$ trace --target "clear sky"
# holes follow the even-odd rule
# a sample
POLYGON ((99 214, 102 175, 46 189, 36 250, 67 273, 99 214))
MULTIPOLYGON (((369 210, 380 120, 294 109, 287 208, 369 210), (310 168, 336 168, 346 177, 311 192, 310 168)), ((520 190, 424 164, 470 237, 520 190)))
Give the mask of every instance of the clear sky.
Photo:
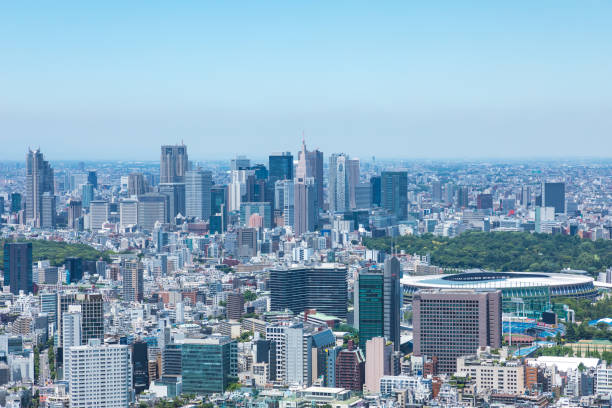
POLYGON ((214 1, 49 1, 35 2, 7 1, 0 3, 0 160, 23 160, 28 146, 40 146, 48 159, 159 159, 159 145, 185 141, 192 159, 223 158, 239 153, 262 157, 271 151, 298 150, 303 130, 308 144, 327 153, 344 151, 358 157, 446 158, 564 156, 612 156, 612 1, 451 1, 345 1, 214 1))

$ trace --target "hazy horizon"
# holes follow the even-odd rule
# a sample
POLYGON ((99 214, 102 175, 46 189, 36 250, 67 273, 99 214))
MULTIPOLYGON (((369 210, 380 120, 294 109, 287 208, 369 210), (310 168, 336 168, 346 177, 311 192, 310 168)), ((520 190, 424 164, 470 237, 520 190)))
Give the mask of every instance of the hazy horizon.
POLYGON ((419 4, 405 2, 289 3, 274 2, 202 3, 66 2, 30 6, 16 2, 0 5, 0 41, 4 62, 0 66, 0 160, 22 161, 29 147, 40 147, 48 160, 158 160, 160 145, 185 142, 192 160, 222 160, 240 154, 261 158, 276 150, 297 153, 304 132, 308 148, 320 148, 324 153, 343 152, 366 159, 462 160, 612 158, 612 26, 610 22, 612 3, 513 2, 508 4, 445 1, 419 4))

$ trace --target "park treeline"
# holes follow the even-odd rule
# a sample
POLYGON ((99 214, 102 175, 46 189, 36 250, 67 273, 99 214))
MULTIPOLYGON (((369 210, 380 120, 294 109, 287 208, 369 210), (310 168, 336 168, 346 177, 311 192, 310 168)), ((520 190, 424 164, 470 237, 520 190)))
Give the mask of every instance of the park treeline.
MULTIPOLYGON (((71 257, 78 257, 87 260, 97 260, 101 258, 108 261, 110 260, 108 252, 101 252, 85 244, 76 244, 56 241, 35 240, 22 241, 8 241, 11 242, 32 242, 32 252, 33 262, 41 260, 49 260, 52 266, 59 266, 63 264, 66 258, 71 257)), ((3 269, 4 258, 3 249, 5 240, 0 240, 0 265, 3 269)))
POLYGON ((393 245, 396 253, 403 249, 408 254, 430 255, 431 264, 445 268, 479 268, 498 271, 531 271, 556 272, 566 268, 583 270, 593 273, 612 267, 612 240, 602 240, 592 241, 575 236, 544 234, 521 232, 466 232, 454 238, 443 237, 427 234, 418 236, 408 235, 399 237, 365 238, 363 243, 370 249, 377 249, 391 254, 393 245))

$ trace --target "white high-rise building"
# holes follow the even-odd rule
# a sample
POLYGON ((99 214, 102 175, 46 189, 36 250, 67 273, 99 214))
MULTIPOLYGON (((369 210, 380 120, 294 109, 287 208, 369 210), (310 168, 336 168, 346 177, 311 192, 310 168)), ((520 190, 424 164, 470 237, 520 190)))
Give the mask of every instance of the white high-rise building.
POLYGON ((90 230, 98 230, 102 228, 102 225, 108 221, 109 213, 109 207, 108 202, 104 201, 90 201, 90 230))
POLYGON ((127 408, 131 402, 132 380, 131 353, 128 345, 101 345, 99 339, 91 339, 88 345, 76 346, 65 349, 66 357, 66 368, 70 373, 69 385, 70 397, 70 408, 127 408))
POLYGON ((196 170, 186 172, 185 177, 186 214, 187 217, 194 217, 205 221, 209 219, 211 214, 211 197, 212 175, 211 171, 196 170))
MULTIPOLYGON (((82 316, 81 311, 81 305, 69 305, 68 312, 63 314, 62 325, 62 344, 65 349, 81 345, 82 316)), ((69 381, 70 376, 69 365, 67 365, 67 355, 65 352, 63 356, 64 376, 64 380, 69 381)))
POLYGON ((134 199, 126 199, 120 201, 119 207, 120 213, 120 227, 123 228, 130 226, 134 226, 138 224, 138 201, 134 199))
POLYGON ((328 194, 329 204, 329 208, 331 212, 344 212, 348 210, 350 203, 349 184, 347 168, 349 158, 344 154, 333 154, 330 156, 329 171, 329 190, 328 194))

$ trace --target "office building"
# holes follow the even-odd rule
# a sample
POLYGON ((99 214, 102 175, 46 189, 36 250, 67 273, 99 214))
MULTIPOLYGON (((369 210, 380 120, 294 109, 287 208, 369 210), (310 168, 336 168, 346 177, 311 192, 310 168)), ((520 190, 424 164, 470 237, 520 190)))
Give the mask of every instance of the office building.
POLYGON ((210 171, 196 170, 186 172, 185 180, 185 209, 187 217, 193 217, 200 220, 207 221, 209 220, 211 213, 211 198, 212 174, 210 171))
POLYGON ((90 202, 90 220, 89 229, 93 231, 102 229, 103 225, 108 222, 109 216, 109 203, 106 201, 99 200, 90 202))
POLYGON ((400 310, 402 303, 402 295, 400 282, 401 278, 401 270, 399 262, 396 257, 389 257, 385 261, 383 270, 373 269, 360 272, 354 288, 354 306, 355 328, 359 331, 362 344, 375 337, 384 337, 394 343, 395 350, 399 350, 400 342, 400 323, 401 319, 400 310))
POLYGON ((370 179, 371 197, 371 201, 373 206, 380 206, 381 204, 381 176, 372 176, 370 179))
POLYGON ((438 181, 434 181, 432 184, 432 202, 437 203, 441 202, 442 200, 442 182, 438 181))
POLYGON ((62 337, 63 317, 69 310, 71 305, 79 305, 81 309, 81 340, 82 344, 86 344, 91 339, 97 339, 103 342, 104 336, 104 316, 102 295, 94 293, 69 293, 67 294, 57 294, 58 298, 57 305, 57 322, 59 346, 61 346, 62 337))
POLYGON ((149 388, 148 355, 148 347, 146 342, 142 341, 135 341, 132 346, 132 356, 133 378, 133 385, 135 393, 138 394, 149 388))
POLYGON ((16 243, 4 242, 3 251, 4 286, 8 286, 11 293, 17 295, 22 291, 27 294, 34 292, 33 283, 32 256, 32 243, 16 243))
POLYGON ((56 207, 56 198, 53 194, 49 192, 45 192, 42 197, 41 222, 40 227, 47 229, 54 229, 56 226, 56 214, 57 216, 56 207))
POLYGON ((405 220, 407 217, 408 206, 407 191, 408 176, 406 171, 386 171, 381 173, 381 202, 380 206, 392 214, 399 220, 405 220))
POLYGON ((141 263, 138 259, 126 259, 123 263, 123 300, 127 302, 141 302, 143 299, 143 267, 141 263))
POLYGON ((562 214, 566 212, 565 189, 565 182, 544 182, 542 185, 542 207, 555 207, 555 214, 562 214))
POLYGON ((283 152, 279 153, 274 153, 269 156, 269 181, 273 186, 276 181, 283 180, 291 180, 294 178, 293 171, 293 155, 289 152, 283 152))
POLYGON ((250 221, 253 215, 257 214, 261 219, 261 227, 266 228, 272 228, 272 210, 270 202, 242 202, 240 209, 240 224, 245 227, 255 227, 255 225, 251 225, 250 221))
POLYGON ((160 183, 159 188, 159 193, 168 196, 168 222, 173 223, 175 222, 175 218, 179 215, 185 216, 186 210, 185 205, 186 191, 186 187, 184 183, 160 183))
POLYGON ((227 318, 233 320, 237 320, 241 318, 244 313, 244 302, 245 304, 244 295, 241 293, 236 292, 232 292, 227 295, 226 310, 226 314, 227 318))
POLYGON ((132 372, 130 351, 128 345, 101 345, 100 340, 91 340, 88 344, 68 348, 63 352, 67 353, 65 370, 69 376, 70 408, 90 408, 94 407, 107 408, 124 408, 129 406, 131 402, 132 382, 132 372))
POLYGON ((122 199, 119 203, 120 229, 129 228, 138 225, 138 199, 122 199))
POLYGON ((295 178, 299 180, 313 179, 315 196, 314 199, 316 212, 323 208, 324 203, 323 188, 323 154, 320 150, 307 151, 304 139, 302 143, 302 148, 298 154, 298 163, 296 167, 296 171, 295 178))
POLYGON ((185 174, 188 170, 189 161, 188 163, 187 147, 182 144, 180 145, 165 145, 161 147, 160 176, 160 183, 183 183, 184 181, 185 174))
POLYGON ((165 345, 163 349, 163 371, 162 369, 163 375, 173 375, 180 376, 182 371, 182 345, 175 343, 170 343, 165 345))
POLYGON ((82 214, 82 201, 77 199, 71 198, 68 204, 68 228, 75 230, 79 230, 81 228, 82 214))
POLYGON ((253 257, 257 255, 258 249, 258 244, 257 246, 258 238, 257 228, 241 228, 237 230, 237 236, 236 240, 237 248, 237 253, 239 257, 253 257))
POLYGON ((11 193, 10 196, 10 211, 12 214, 17 213, 22 210, 22 195, 19 193, 11 193))
POLYGON ((469 188, 466 186, 459 186, 457 190, 457 207, 462 208, 467 208, 469 205, 469 188))
POLYGON ((300 179, 296 178, 293 187, 294 194, 293 203, 293 222, 292 226, 294 235, 299 236, 304 233, 314 231, 318 222, 318 211, 316 205, 316 187, 314 178, 300 179))
MULTIPOLYGON (((76 305, 72 305, 69 309, 69 311, 63 315, 62 339, 63 350, 66 350, 71 347, 82 345, 81 337, 82 325, 82 319, 80 306, 76 305)), ((68 353, 63 353, 63 367, 65 368, 69 367, 67 359, 68 353)), ((69 381, 70 370, 64 370, 64 380, 69 381)))
POLYGON ((83 206, 83 207, 88 208, 90 207, 90 203, 95 199, 94 192, 94 187, 92 184, 86 183, 81 185, 81 198, 83 206))
POLYGON ((488 194, 482 193, 477 195, 477 209, 492 209, 493 207, 493 198, 491 194, 488 194))
POLYGON ((294 227, 295 203, 295 185, 293 180, 281 180, 276 182, 275 187, 276 190, 282 191, 283 196, 282 201, 282 207, 276 209, 282 210, 283 219, 283 223, 285 226, 294 227))
POLYGON ((87 181, 88 183, 93 185, 93 187, 97 189, 98 187, 98 183, 97 172, 95 171, 87 171, 87 181))
POLYGON ((519 360, 502 361, 499 354, 495 354, 485 351, 479 351, 474 355, 464 356, 457 358, 457 367, 456 371, 457 375, 468 377, 474 382, 478 390, 494 390, 499 393, 510 394, 516 395, 525 393, 525 365, 519 360))
POLYGON ((165 194, 149 193, 150 194, 145 194, 138 197, 138 223, 139 227, 146 231, 153 231, 156 222, 164 223, 168 223, 168 198, 165 194))
POLYGON ((83 277, 83 263, 81 258, 75 257, 67 257, 64 264, 67 278, 65 279, 69 283, 77 283, 81 281, 83 277))
POLYGON ((365 357, 361 349, 355 349, 352 341, 349 341, 347 349, 338 352, 336 357, 335 378, 335 386, 339 388, 343 388, 354 391, 361 392, 365 381, 365 357))
POLYGON ((182 358, 183 393, 201 395, 215 393, 223 393, 230 383, 237 380, 238 369, 237 364, 237 345, 235 341, 223 336, 215 336, 204 339, 185 339, 182 343, 181 354, 182 358))
POLYGON ((218 233, 225 231, 227 224, 227 197, 228 193, 227 186, 213 186, 211 189, 211 215, 210 226, 209 228, 211 233, 217 232, 218 233))
POLYGON ((380 379, 386 375, 392 375, 392 364, 393 346, 383 337, 375 337, 366 341, 365 387, 368 392, 376 393, 380 393, 380 379))
POLYGON ((54 194, 54 175, 53 170, 49 164, 44 158, 43 154, 38 149, 33 151, 29 150, 26 160, 26 221, 30 222, 35 227, 39 228, 43 225, 42 202, 44 193, 54 194))
POLYGON ((138 196, 147 193, 147 187, 143 173, 133 172, 128 175, 128 183, 127 187, 129 196, 138 196))
POLYGON ((325 350, 335 346, 335 337, 330 329, 318 331, 315 327, 299 323, 288 327, 285 331, 285 350, 286 354, 285 363, 285 370, 286 376, 284 380, 286 384, 305 386, 310 386, 315 381, 322 376, 325 371, 325 350))
POLYGON ((356 188, 359 183, 360 179, 360 162, 358 158, 347 160, 346 167, 348 185, 349 199, 349 209, 353 210, 357 208, 356 203, 356 188))
POLYGON ((250 161, 247 157, 242 155, 239 155, 235 158, 230 160, 230 170, 234 171, 235 170, 247 169, 251 166, 250 161))
POLYGON ((501 348, 501 316, 502 312, 500 291, 487 291, 479 292, 471 290, 422 290, 413 294, 414 356, 426 355, 438 358, 438 369, 440 373, 453 374, 456 370, 458 357, 475 354, 479 347, 489 346, 493 348, 501 348))
POLYGON ((271 300, 271 310, 278 311, 290 310, 297 315, 307 309, 315 309, 321 313, 344 319, 347 315, 347 298, 348 294, 347 283, 347 268, 328 264, 315 267, 303 267, 272 269, 270 273, 270 279, 269 283, 271 300))
POLYGON ((332 212, 344 212, 349 210, 350 204, 349 182, 347 168, 349 157, 344 154, 331 154, 329 162, 328 195, 329 205, 329 210, 332 212))

